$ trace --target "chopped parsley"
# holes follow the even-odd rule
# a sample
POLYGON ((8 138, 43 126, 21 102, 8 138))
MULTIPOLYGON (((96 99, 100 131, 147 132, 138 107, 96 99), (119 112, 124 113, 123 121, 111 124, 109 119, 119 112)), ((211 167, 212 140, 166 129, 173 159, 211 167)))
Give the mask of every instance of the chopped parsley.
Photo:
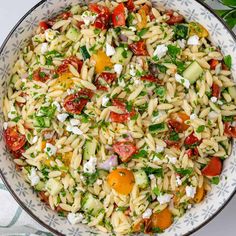
POLYGON ((168 50, 168 53, 171 58, 175 59, 176 58, 179 53, 180 55, 181 49, 178 47, 173 45, 169 45, 167 46, 168 50))
POLYGON ((143 150, 141 150, 136 154, 135 154, 131 157, 134 159, 138 159, 142 157, 142 158, 147 157, 148 153, 147 151, 142 149, 143 150))
POLYGON ((205 125, 200 125, 196 130, 197 133, 200 133, 204 131, 205 127, 205 125))
POLYGON ((227 69, 231 69, 232 65, 232 60, 231 55, 228 55, 224 57, 224 60, 223 58, 225 65, 229 68, 227 69))
POLYGON ((147 175, 148 175, 152 174, 159 177, 163 177, 163 169, 161 168, 157 168, 147 167, 143 167, 142 170, 144 170, 147 175))
POLYGON ((175 25, 173 29, 174 31, 174 38, 175 40, 182 39, 186 39, 188 35, 188 31, 189 29, 187 25, 182 24, 178 24, 176 25, 175 25))
POLYGON ((212 177, 211 181, 210 182, 215 185, 218 185, 220 181, 220 179, 217 175, 216 177, 212 177))

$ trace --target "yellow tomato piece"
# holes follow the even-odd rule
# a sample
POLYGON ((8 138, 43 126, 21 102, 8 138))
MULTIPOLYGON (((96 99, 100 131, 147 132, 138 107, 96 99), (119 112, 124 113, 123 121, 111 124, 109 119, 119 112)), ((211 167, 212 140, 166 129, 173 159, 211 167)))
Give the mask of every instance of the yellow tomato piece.
POLYGON ((143 5, 145 6, 142 6, 138 12, 138 13, 141 17, 141 21, 139 22, 138 22, 137 26, 139 30, 140 30, 146 27, 147 23, 147 16, 149 11, 149 7, 147 5, 143 5))
POLYGON ((56 82, 56 86, 60 87, 60 89, 62 89, 66 90, 72 87, 74 83, 72 79, 74 77, 72 73, 68 72, 64 72, 66 73, 61 74, 58 78, 56 82))
POLYGON ((200 188, 198 187, 196 191, 196 193, 193 200, 194 200, 195 203, 200 203, 204 198, 205 194, 205 190, 203 186, 200 188))
POLYGON ((72 154, 72 152, 69 152, 65 153, 62 157, 63 163, 64 161, 65 166, 69 166, 71 162, 73 152, 72 154))
POLYGON ((46 145, 46 141, 44 139, 41 143, 41 150, 43 151, 45 149, 46 145))
POLYGON ((114 170, 108 175, 107 180, 109 185, 117 192, 124 195, 127 195, 132 191, 135 181, 133 173, 129 170, 124 168, 121 168, 119 169, 114 170))
POLYGON ((96 73, 100 73, 104 71, 106 67, 110 67, 109 68, 113 66, 113 63, 112 63, 110 58, 106 55, 104 51, 101 50, 96 53, 98 54, 92 54, 94 55, 90 58, 95 61, 95 67, 96 73))
POLYGON ((207 29, 204 28, 200 23, 194 22, 190 22, 189 25, 189 35, 191 36, 196 35, 200 37, 201 38, 208 37, 209 33, 208 33, 207 29))

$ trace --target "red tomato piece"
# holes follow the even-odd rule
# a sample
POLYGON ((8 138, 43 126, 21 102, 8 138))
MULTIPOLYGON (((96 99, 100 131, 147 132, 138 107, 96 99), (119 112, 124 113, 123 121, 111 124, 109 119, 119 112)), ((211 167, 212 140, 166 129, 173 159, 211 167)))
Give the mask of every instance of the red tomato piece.
POLYGON ((119 99, 113 99, 112 101, 112 105, 114 106, 118 106, 117 107, 125 112, 126 111, 126 107, 124 102, 123 102, 119 99))
POLYGON ((172 25, 184 22, 184 17, 182 15, 178 14, 177 13, 172 11, 172 10, 169 11, 168 12, 167 10, 166 15, 170 17, 169 18, 166 22, 167 24, 172 25))
POLYGON ((190 145, 188 146, 193 145, 198 143, 201 141, 193 134, 195 133, 192 133, 187 137, 186 138, 184 141, 184 144, 186 145, 190 145))
POLYGON ((202 170, 202 174, 206 176, 217 176, 221 174, 222 168, 222 162, 219 157, 212 157, 208 163, 202 170))
POLYGON ((114 27, 125 26, 125 9, 123 3, 121 3, 116 7, 115 8, 112 15, 112 20, 114 27))
POLYGON ((50 28, 50 27, 47 22, 43 21, 42 20, 39 24, 39 28, 40 27, 42 31, 44 31, 50 28))
POLYGON ((108 27, 109 22, 110 18, 110 12, 108 8, 104 6, 95 3, 91 3, 89 6, 90 11, 94 12, 94 13, 98 14, 98 15, 93 25, 94 25, 95 28, 102 29, 107 29, 108 27))
POLYGON ((49 79, 49 75, 48 75, 42 71, 41 72, 41 68, 37 69, 35 72, 34 70, 33 76, 33 80, 39 81, 41 82, 45 82, 49 79))
POLYGON ((64 12, 59 15, 58 18, 61 19, 66 20, 71 17, 72 17, 72 14, 69 10, 68 12, 64 12))
POLYGON ((165 144, 166 143, 168 147, 173 147, 177 149, 180 149, 180 142, 178 141, 165 140, 165 144))
POLYGON ((146 76, 142 76, 141 79, 142 80, 156 83, 160 83, 160 82, 157 78, 152 75, 144 75, 146 76))
POLYGON ((133 143, 129 142, 118 142, 114 144, 113 147, 114 152, 117 153, 120 157, 122 162, 128 162, 134 153, 135 154, 137 152, 137 148, 133 143))
POLYGON ((4 132, 4 136, 6 144, 9 150, 15 152, 22 148, 25 144, 26 143, 26 139, 25 135, 23 135, 18 132, 16 127, 10 127, 12 128, 7 128, 4 132))
POLYGON ((129 45, 129 47, 135 55, 140 56, 144 56, 148 55, 148 53, 146 47, 145 41, 137 41, 139 42, 135 42, 129 45))
POLYGON ((72 56, 68 58, 64 60, 63 60, 62 64, 57 68, 57 73, 61 74, 69 71, 69 67, 67 66, 71 65, 75 67, 80 74, 81 70, 82 67, 83 63, 83 62, 76 57, 74 56, 72 56))
POLYGON ((22 157, 22 155, 25 151, 24 147, 21 147, 19 150, 15 151, 11 151, 11 155, 12 154, 14 159, 20 159, 18 158, 22 157))
POLYGON ((226 122, 224 125, 224 134, 229 137, 234 138, 236 138, 236 127, 232 126, 231 125, 229 122, 226 122))
POLYGON ((80 30, 81 28, 81 26, 85 24, 84 21, 78 21, 76 25, 80 30))
POLYGON ((108 91, 109 86, 116 78, 117 77, 115 73, 114 73, 105 72, 101 73, 97 79, 96 79, 94 83, 96 86, 98 90, 108 91))
POLYGON ((197 147, 196 147, 192 149, 188 149, 186 152, 186 153, 188 156, 190 158, 194 156, 198 156, 199 154, 197 147))
POLYGON ((209 62, 211 71, 212 70, 215 70, 216 66, 220 63, 219 61, 215 59, 211 59, 209 62))
POLYGON ((126 2, 126 6, 129 11, 133 11, 135 8, 135 6, 133 0, 129 0, 126 2))
POLYGON ((221 90, 219 86, 215 83, 213 83, 212 86, 212 96, 218 98, 220 97, 221 90))
POLYGON ((88 102, 92 97, 93 96, 93 92, 91 90, 85 89, 84 89, 75 94, 68 95, 65 99, 64 103, 64 107, 68 113, 75 114, 80 114, 88 102))

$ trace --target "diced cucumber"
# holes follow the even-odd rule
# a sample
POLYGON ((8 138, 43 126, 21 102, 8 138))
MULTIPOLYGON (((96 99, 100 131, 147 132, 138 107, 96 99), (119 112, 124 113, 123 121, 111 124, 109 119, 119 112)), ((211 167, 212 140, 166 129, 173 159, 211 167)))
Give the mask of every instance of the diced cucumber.
POLYGON ((80 51, 84 59, 85 60, 90 58, 90 55, 86 47, 87 46, 82 46, 81 48, 80 46, 80 51))
POLYGON ((108 174, 108 171, 102 170, 98 170, 99 179, 100 177, 102 180, 103 177, 106 178, 108 174))
POLYGON ((82 209, 83 211, 92 215, 95 216, 103 209, 103 204, 96 198, 90 193, 89 193, 85 194, 85 195, 82 200, 82 209))
POLYGON ((97 147, 97 143, 96 139, 91 139, 93 140, 87 140, 84 145, 83 155, 83 159, 85 160, 89 160, 91 156, 95 156, 96 151, 97 147))
POLYGON ((34 127, 47 128, 49 128, 51 124, 51 122, 50 118, 46 117, 37 117, 37 115, 34 119, 33 123, 34 125, 34 127))
POLYGON ((50 194, 50 195, 54 196, 56 195, 62 190, 63 186, 60 182, 55 179, 51 178, 52 179, 49 179, 46 183, 45 187, 46 189, 50 194))
POLYGON ((79 37, 79 32, 76 28, 72 27, 67 31, 66 36, 66 37, 70 39, 70 40, 75 42, 78 41, 79 37))
POLYGON ((126 48, 121 47, 117 47, 116 49, 116 53, 113 55, 111 59, 113 63, 121 64, 123 65, 127 65, 130 61, 132 56, 132 52, 129 50, 124 49, 126 48))
POLYGON ((37 191, 41 191, 45 186, 45 183, 41 181, 35 186, 35 188, 37 191))
POLYGON ((236 88, 234 85, 233 87, 229 87, 228 90, 229 93, 231 97, 235 100, 236 100, 236 88))
POLYGON ((147 187, 149 182, 148 179, 148 177, 146 173, 144 172, 146 171, 140 170, 136 172, 134 172, 135 182, 141 189, 143 189, 147 187))
POLYGON ((167 124, 163 122, 163 123, 156 124, 152 125, 149 126, 149 131, 152 133, 160 133, 164 132, 168 130, 167 124))
POLYGON ((200 77, 203 72, 203 69, 202 68, 197 61, 195 61, 191 63, 186 69, 183 73, 183 76, 184 78, 189 80, 190 82, 190 84, 194 84, 199 77, 200 77))

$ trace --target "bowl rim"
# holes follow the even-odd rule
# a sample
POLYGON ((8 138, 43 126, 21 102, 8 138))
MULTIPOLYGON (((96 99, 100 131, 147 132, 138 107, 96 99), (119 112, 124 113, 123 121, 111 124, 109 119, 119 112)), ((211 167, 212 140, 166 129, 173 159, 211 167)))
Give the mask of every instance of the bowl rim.
MULTIPOLYGON (((0 176, 7 189, 9 192, 24 211, 33 218, 33 219, 44 227, 52 233, 60 236, 64 236, 65 235, 61 233, 41 220, 25 205, 17 195, 8 182, 5 177, 1 169, 0 170, 0 176)), ((31 13, 45 2, 48 0, 42 0, 36 4, 22 16, 11 30, 1 45, 0 50, 0 56, 7 43, 19 25, 24 21, 27 16, 31 14, 31 13)), ((217 216, 228 204, 232 199, 236 193, 236 187, 235 189, 228 198, 215 213, 197 227, 182 236, 189 236, 200 229, 205 226, 217 216)), ((200 4, 216 17, 225 28, 232 37, 236 44, 236 35, 219 16, 215 13, 211 7, 204 2, 200 0, 193 0, 200 4)))

